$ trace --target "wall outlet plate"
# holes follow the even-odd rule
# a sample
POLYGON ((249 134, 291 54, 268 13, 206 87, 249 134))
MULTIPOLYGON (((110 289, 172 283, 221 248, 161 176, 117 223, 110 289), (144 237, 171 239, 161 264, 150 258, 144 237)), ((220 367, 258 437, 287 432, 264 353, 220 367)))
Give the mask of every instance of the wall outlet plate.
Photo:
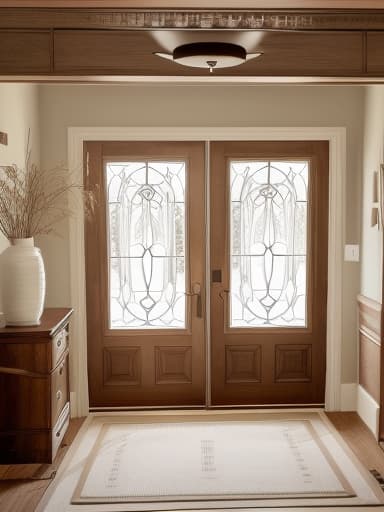
POLYGON ((344 252, 344 261, 349 262, 359 262, 359 245, 354 244, 347 244, 349 245, 345 245, 344 252))

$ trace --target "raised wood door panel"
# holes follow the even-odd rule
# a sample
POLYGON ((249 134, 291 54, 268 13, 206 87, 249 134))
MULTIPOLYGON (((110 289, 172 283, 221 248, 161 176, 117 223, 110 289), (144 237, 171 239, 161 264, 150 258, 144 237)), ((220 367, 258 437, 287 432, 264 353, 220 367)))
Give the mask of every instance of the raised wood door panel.
MULTIPOLYGON (((211 284, 211 363, 212 405, 324 404, 325 380, 327 276, 328 204, 328 141, 313 142, 214 142, 211 146, 211 284), (229 165, 235 162, 284 162, 307 162, 309 171, 306 256, 301 259, 306 262, 307 276, 305 286, 307 296, 305 308, 305 322, 283 326, 272 324, 266 319, 261 322, 268 325, 249 322, 246 326, 237 321, 230 322, 230 310, 239 311, 235 290, 239 296, 248 296, 241 305, 246 314, 243 318, 252 318, 247 310, 251 308, 256 319, 261 302, 271 309, 273 284, 268 285, 268 293, 264 294, 263 287, 267 279, 253 266, 250 271, 251 285, 245 275, 252 256, 244 255, 244 265, 238 256, 238 270, 234 270, 231 282, 230 253, 234 246, 230 239, 230 221, 232 209, 238 217, 232 217, 233 229, 242 229, 241 216, 246 217, 249 224, 251 213, 230 205, 229 165), (239 276, 239 292, 235 287, 236 271, 239 276)), ((277 190, 262 183, 250 189, 259 191, 250 204, 252 209, 260 206, 264 200, 273 206, 272 200, 277 190)), ((250 236, 245 230, 243 235, 251 238, 251 244, 259 240, 253 231, 250 236)), ((276 223, 268 223, 268 229, 277 232, 276 223)), ((265 247, 273 254, 272 244, 266 242, 265 247)), ((268 212, 263 219, 267 223, 272 214, 268 212)), ((260 224, 255 223, 254 230, 260 230, 260 224)), ((272 265, 277 265, 276 260, 272 258, 272 265)))
MULTIPOLYGON (((205 401, 205 334, 204 305, 205 255, 204 142, 88 142, 85 147, 87 158, 86 182, 89 188, 98 190, 99 199, 95 220, 86 224, 86 266, 89 387, 91 406, 168 406, 203 405, 205 401), (184 265, 179 270, 185 273, 179 284, 178 300, 185 296, 185 318, 175 320, 176 326, 167 328, 168 317, 161 316, 161 326, 149 320, 153 305, 160 292, 150 284, 160 276, 163 282, 165 278, 153 260, 150 274, 138 267, 130 266, 127 271, 125 265, 146 265, 139 253, 124 252, 123 247, 133 248, 132 240, 122 243, 118 253, 109 236, 109 227, 107 220, 107 198, 111 197, 111 188, 106 188, 106 169, 118 169, 119 162, 170 162, 185 162, 185 222, 184 265), (124 307, 113 299, 109 305, 110 285, 116 287, 116 272, 109 262, 110 257, 116 258, 121 269, 119 276, 132 283, 145 274, 146 295, 136 289, 139 314, 135 317, 130 299, 124 298, 124 307), (149 315, 143 320, 143 308, 149 315)), ((146 211, 144 217, 128 209, 115 210, 110 200, 108 210, 111 215, 120 215, 121 236, 132 237, 150 217, 151 227, 146 236, 144 259, 155 254, 161 258, 156 242, 165 226, 146 211)), ((167 197, 153 185, 146 179, 138 177, 138 191, 134 197, 142 197, 141 201, 156 201, 158 206, 167 197)), ((121 193, 118 208, 126 208, 128 199, 121 193)), ((182 244, 179 231, 166 235, 179 237, 175 243, 182 244)), ((122 294, 126 293, 126 281, 120 281, 122 294)), ((133 186, 132 182, 126 181, 124 187, 133 186)), ((126 187, 124 195, 130 191, 126 187)))

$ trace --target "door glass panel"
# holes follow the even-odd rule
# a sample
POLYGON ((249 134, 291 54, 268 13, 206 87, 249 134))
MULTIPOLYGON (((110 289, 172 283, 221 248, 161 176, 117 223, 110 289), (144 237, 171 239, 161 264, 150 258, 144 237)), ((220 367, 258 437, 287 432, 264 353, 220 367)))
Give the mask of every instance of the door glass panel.
POLYGON ((109 325, 111 329, 143 329, 186 328, 185 273, 185 185, 186 163, 179 161, 130 161, 106 163, 107 205, 109 280, 109 325))
POLYGON ((231 160, 230 166, 230 327, 253 327, 264 328, 280 326, 285 327, 305 327, 307 323, 307 285, 306 281, 308 189, 308 173, 309 165, 307 161, 239 161, 231 160))

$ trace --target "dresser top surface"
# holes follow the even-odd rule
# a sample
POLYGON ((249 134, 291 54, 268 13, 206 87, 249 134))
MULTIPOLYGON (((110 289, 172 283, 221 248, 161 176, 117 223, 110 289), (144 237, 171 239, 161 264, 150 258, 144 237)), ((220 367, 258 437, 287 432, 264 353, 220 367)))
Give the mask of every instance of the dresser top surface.
POLYGON ((0 329, 0 343, 11 338, 20 338, 24 337, 33 338, 49 338, 53 335, 66 323, 73 312, 73 309, 69 308, 48 308, 44 310, 41 320, 40 325, 36 326, 28 326, 18 327, 8 326, 0 329))

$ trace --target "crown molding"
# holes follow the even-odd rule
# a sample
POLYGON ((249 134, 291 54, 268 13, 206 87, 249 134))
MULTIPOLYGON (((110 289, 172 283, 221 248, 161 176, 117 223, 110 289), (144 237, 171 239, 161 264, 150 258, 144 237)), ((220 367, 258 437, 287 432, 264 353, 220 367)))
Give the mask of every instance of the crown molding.
POLYGON ((0 1, 0 28, 45 29, 92 29, 145 30, 213 30, 250 31, 254 30, 303 31, 362 30, 384 31, 384 9, 376 10, 317 10, 299 9, 291 10, 255 9, 222 9, 218 10, 196 9, 139 9, 107 8, 103 9, 77 8, 1 8, 5 2, 0 1))
POLYGON ((178 9, 200 9, 204 8, 213 9, 232 9, 235 7, 239 9, 266 9, 340 9, 357 9, 361 10, 370 9, 379 9, 383 8, 383 0, 209 0, 209 3, 205 0, 95 0, 0 0, 0 7, 18 7, 73 8, 81 7, 88 8, 121 8, 178 9))

